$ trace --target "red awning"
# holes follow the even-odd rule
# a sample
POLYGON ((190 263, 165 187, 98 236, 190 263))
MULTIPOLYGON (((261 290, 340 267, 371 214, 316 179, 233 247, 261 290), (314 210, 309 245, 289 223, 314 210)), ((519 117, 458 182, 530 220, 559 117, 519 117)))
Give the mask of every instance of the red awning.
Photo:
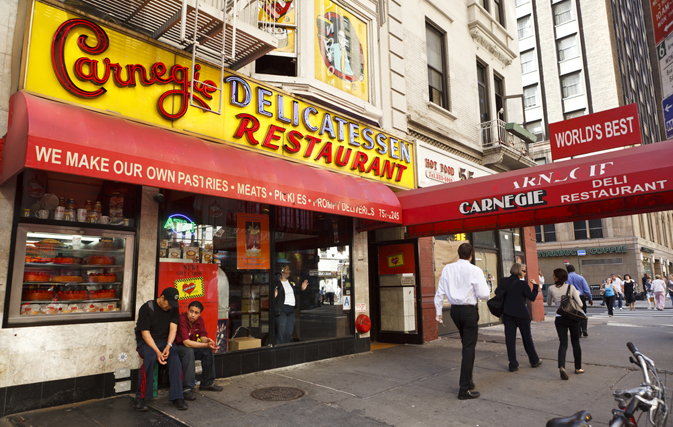
POLYGON ((277 205, 396 223, 401 223, 400 206, 396 195, 383 184, 315 168, 157 128, 18 92, 12 96, 10 104, 9 127, 2 155, 0 185, 25 168, 32 168, 136 184, 277 205))
POLYGON ((673 209, 673 140, 608 153, 493 175, 485 177, 404 192, 398 195, 402 208, 404 223, 410 236, 427 236, 557 223, 673 209))

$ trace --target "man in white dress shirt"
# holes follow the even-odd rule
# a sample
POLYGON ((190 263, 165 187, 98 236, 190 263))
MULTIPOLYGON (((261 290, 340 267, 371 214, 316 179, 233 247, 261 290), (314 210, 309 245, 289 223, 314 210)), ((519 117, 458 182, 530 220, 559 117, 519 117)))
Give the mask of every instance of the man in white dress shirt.
POLYGON ((474 390, 475 386, 472 377, 478 333, 478 299, 487 300, 490 296, 490 291, 485 279, 483 271, 478 267, 472 264, 473 248, 469 243, 463 243, 458 249, 459 261, 446 265, 442 272, 435 298, 437 320, 443 324, 442 310, 445 295, 451 305, 450 315, 460 334, 462 345, 462 359, 458 398, 462 400, 478 398, 481 394, 474 390))
POLYGON ((611 275, 613 287, 616 295, 615 301, 615 305, 618 305, 619 310, 622 310, 623 288, 623 281, 618 277, 614 274, 611 275))

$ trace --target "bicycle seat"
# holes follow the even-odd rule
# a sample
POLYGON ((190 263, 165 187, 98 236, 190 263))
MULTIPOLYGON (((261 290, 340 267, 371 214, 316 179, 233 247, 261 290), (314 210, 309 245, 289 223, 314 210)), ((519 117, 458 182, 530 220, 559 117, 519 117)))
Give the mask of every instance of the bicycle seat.
POLYGON ((587 422, 591 420, 592 418, 591 414, 585 410, 576 413, 571 416, 563 418, 557 418, 551 419, 547 422, 546 427, 583 427, 588 426, 587 422))

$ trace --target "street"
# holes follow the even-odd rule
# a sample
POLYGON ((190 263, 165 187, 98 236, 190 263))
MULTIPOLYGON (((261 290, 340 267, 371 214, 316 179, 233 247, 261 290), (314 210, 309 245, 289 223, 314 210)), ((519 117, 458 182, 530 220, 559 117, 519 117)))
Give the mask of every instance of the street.
MULTIPOLYGON (((544 363, 540 368, 530 369, 519 339, 518 349, 520 368, 516 373, 509 373, 505 350, 503 327, 498 325, 480 329, 474 377, 481 398, 464 402, 457 399, 460 358, 460 340, 454 335, 418 346, 411 345, 389 346, 363 354, 348 356, 219 380, 224 389, 221 393, 200 394, 187 411, 178 411, 169 404, 165 390, 150 404, 152 411, 138 414, 132 409, 129 395, 10 416, 0 420, 0 426, 24 426, 45 427, 65 425, 111 427, 134 425, 152 425, 206 427, 219 425, 238 426, 384 426, 543 426, 549 418, 570 415, 582 409, 588 409, 594 416, 593 426, 606 426, 615 405, 611 392, 616 388, 631 388, 639 385, 643 377, 630 363, 626 342, 631 341, 661 369, 673 371, 673 310, 669 299, 664 312, 648 310, 645 302, 639 300, 637 312, 618 311, 609 319, 605 308, 597 305, 589 309, 589 337, 581 340, 585 375, 572 374, 572 350, 568 350, 569 381, 560 380, 556 364, 558 343, 553 321, 553 310, 548 307, 545 321, 531 325, 536 348, 544 363), (254 399, 249 393, 264 387, 296 387, 307 393, 297 401, 267 402, 254 399)), ((669 391, 673 384, 669 379, 669 391)))

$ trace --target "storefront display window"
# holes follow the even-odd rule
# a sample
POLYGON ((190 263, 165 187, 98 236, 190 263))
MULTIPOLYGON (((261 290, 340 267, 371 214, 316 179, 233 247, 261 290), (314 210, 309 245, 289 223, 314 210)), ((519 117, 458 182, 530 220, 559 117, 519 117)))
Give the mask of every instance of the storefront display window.
POLYGON ((23 325, 45 323, 74 323, 83 320, 90 321, 95 317, 97 321, 106 319, 125 320, 130 319, 134 290, 134 257, 136 232, 133 227, 137 221, 135 207, 137 203, 135 186, 88 178, 76 178, 56 173, 27 170, 19 177, 17 189, 15 247, 8 312, 8 325, 23 325))
MULTIPOLYGON (((351 227, 349 218, 296 209, 174 191, 165 194, 162 218, 163 229, 160 241, 159 264, 177 263, 188 268, 209 271, 203 265, 215 265, 217 291, 215 301, 207 301, 217 306, 218 352, 223 352, 325 338, 352 336, 351 312, 343 309, 343 295, 351 295, 350 264, 351 227)), ((159 274, 159 286, 181 286, 175 278, 159 274)), ((204 278, 204 296, 198 299, 207 299, 209 282, 204 278)), ((186 300, 194 297, 185 293, 186 300)))

